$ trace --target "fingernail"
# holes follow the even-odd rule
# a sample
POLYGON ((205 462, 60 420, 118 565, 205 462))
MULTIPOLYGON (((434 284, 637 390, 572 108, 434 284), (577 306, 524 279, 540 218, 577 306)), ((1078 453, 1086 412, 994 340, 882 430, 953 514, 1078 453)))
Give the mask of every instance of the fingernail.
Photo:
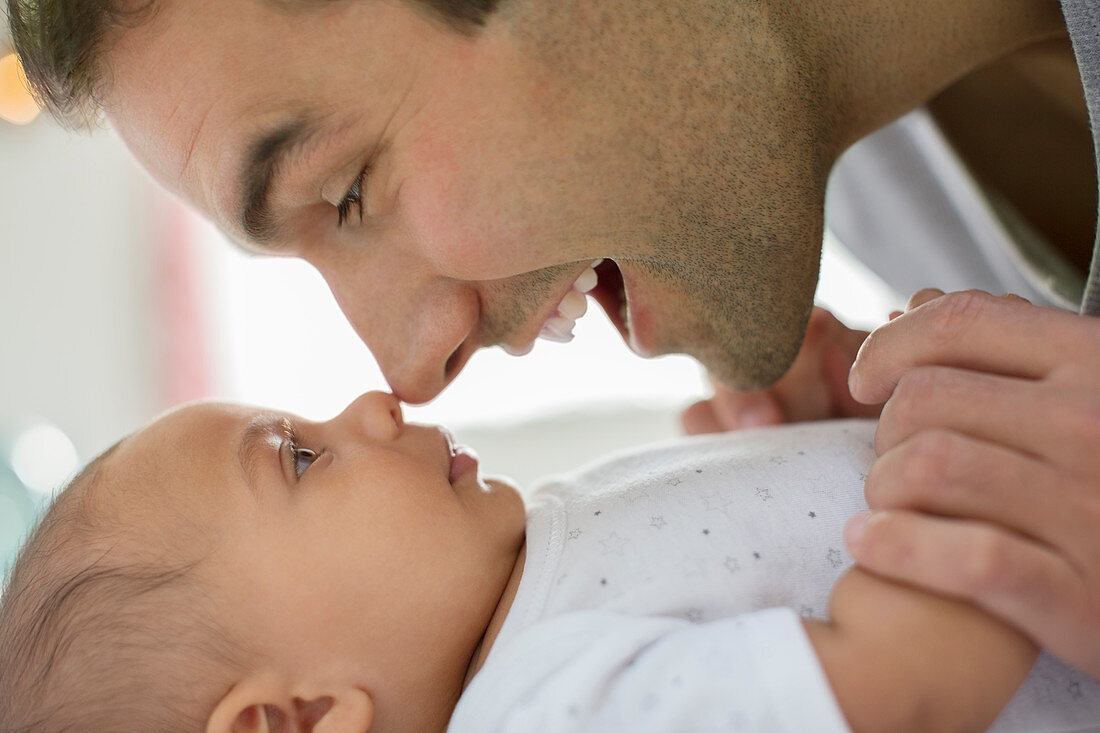
POLYGON ((864 511, 854 516, 847 525, 844 534, 846 543, 849 549, 854 551, 862 542, 867 524, 871 516, 871 511, 864 511))

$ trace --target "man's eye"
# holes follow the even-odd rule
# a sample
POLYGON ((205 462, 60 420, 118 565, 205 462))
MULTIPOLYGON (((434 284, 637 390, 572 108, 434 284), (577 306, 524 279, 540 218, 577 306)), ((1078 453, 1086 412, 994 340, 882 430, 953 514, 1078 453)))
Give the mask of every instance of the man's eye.
POLYGON ((349 218, 353 207, 357 212, 360 223, 363 217, 363 185, 368 169, 364 168, 360 173, 344 197, 337 206, 338 218, 338 228, 342 226, 349 218))
POLYGON ((317 458, 317 453, 311 449, 294 447, 292 455, 295 463, 295 470, 296 476, 300 478, 303 474, 317 458))

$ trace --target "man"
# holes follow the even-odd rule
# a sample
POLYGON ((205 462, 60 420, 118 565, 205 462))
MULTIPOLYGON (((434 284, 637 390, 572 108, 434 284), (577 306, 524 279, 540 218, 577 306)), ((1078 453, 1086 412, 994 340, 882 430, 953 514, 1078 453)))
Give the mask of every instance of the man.
MULTIPOLYGON (((1096 5, 1083 0, 968 0, 967 2, 873 3, 871 0, 823 3, 637 0, 156 0, 133 7, 70 0, 9 0, 14 37, 33 81, 59 114, 102 109, 136 155, 169 188, 210 216, 236 242, 250 251, 305 258, 320 271, 401 399, 417 402, 434 398, 456 376, 474 350, 494 343, 520 354, 540 335, 567 341, 581 293, 591 290, 626 339, 643 356, 678 351, 693 354, 721 384, 760 389, 778 380, 794 359, 811 312, 827 175, 842 152, 858 140, 950 87, 934 111, 966 163, 999 184, 1010 204, 1083 273, 1095 232, 1037 215, 1084 185, 1095 190, 1092 140, 1048 135, 1043 124, 1023 131, 1069 160, 1089 159, 1087 184, 1038 155, 1042 169, 995 164, 1013 156, 988 143, 989 130, 1014 127, 981 103, 1017 98, 1019 75, 1032 75, 1051 96, 1018 100, 1030 110, 1078 109, 1082 93, 1072 56, 1067 56, 1067 21, 1095 117, 1100 40, 1096 5), (1060 43, 1050 59, 1026 54, 1060 43)), ((810 419, 886 402, 876 440, 880 458, 866 483, 874 517, 858 517, 848 537, 857 560, 878 573, 971 600, 1029 633, 1062 659, 1100 678, 1100 327, 1091 320, 1018 300, 971 293, 918 292, 910 311, 872 336, 851 373, 851 396, 843 377, 862 339, 822 313, 792 373, 756 401, 772 411, 751 422, 810 419)), ((712 428, 739 421, 739 399, 726 391, 694 412, 712 428)), ((1070 199, 1072 222, 1095 221, 1096 199, 1070 199)), ((1084 296, 1088 312, 1100 301, 1095 293, 1084 296)))

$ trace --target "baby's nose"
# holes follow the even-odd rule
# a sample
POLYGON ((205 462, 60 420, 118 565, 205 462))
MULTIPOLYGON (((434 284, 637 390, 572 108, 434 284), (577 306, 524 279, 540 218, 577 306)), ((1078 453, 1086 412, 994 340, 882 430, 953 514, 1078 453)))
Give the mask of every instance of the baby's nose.
POLYGON ((386 392, 373 391, 364 394, 352 402, 336 419, 348 429, 365 432, 368 438, 375 440, 394 440, 400 433, 404 424, 401 403, 394 395, 386 392))

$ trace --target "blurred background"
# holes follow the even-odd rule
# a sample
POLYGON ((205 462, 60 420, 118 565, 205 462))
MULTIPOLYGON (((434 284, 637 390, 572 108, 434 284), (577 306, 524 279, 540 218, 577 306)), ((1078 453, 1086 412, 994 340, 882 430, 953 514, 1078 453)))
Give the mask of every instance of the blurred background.
MULTIPOLYGON (((4 31, 0 32, 0 310, 5 315, 0 364, 0 572, 6 569, 27 528, 55 490, 81 465, 164 410, 191 399, 218 398, 286 409, 311 418, 328 418, 363 391, 386 386, 368 351, 357 341, 318 274, 302 262, 249 258, 226 244, 215 230, 158 189, 108 128, 89 134, 68 134, 37 109, 26 93, 4 31)), ((480 454, 486 471, 508 475, 525 485, 613 450, 679 435, 679 411, 707 393, 704 373, 686 356, 644 360, 631 355, 597 306, 578 323, 573 344, 539 343, 530 355, 516 359, 495 348, 478 353, 448 392, 428 405, 406 409, 407 420, 444 423, 480 454)), ((904 302, 854 261, 828 236, 818 299, 851 326, 874 327, 904 302)))

